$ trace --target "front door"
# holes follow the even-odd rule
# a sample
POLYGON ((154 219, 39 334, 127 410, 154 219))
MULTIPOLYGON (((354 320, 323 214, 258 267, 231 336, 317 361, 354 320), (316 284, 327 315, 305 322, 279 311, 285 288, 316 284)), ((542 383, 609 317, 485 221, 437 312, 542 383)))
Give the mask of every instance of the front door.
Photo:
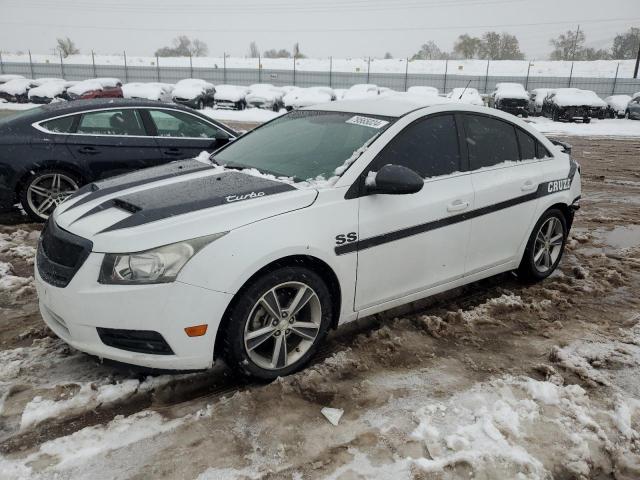
POLYGON ((451 114, 438 114, 415 121, 398 134, 380 153, 365 172, 374 171, 387 164, 403 165, 415 171, 425 178, 424 188, 418 193, 406 195, 394 195, 374 194, 362 196, 359 200, 359 226, 357 278, 355 309, 360 310, 407 296, 462 277, 470 230, 470 221, 465 221, 461 215, 473 208, 474 197, 470 174, 464 171, 456 118, 451 114))
POLYGON ((223 130, 191 114, 177 110, 159 109, 142 110, 143 115, 148 112, 153 127, 156 131, 154 135, 161 154, 167 160, 173 160, 193 158, 199 155, 203 150, 210 153, 228 143, 230 136, 223 130))

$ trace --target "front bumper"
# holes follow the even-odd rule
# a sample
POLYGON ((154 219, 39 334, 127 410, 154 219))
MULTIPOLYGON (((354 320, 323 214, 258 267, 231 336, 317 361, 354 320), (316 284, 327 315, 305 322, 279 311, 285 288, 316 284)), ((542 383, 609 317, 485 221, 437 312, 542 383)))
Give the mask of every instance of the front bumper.
POLYGON ((233 295, 202 288, 179 282, 165 284, 128 286, 118 285, 104 285, 97 282, 98 273, 104 254, 91 253, 66 288, 59 288, 44 282, 36 267, 35 280, 41 313, 45 322, 59 337, 78 350, 100 357, 124 363, 151 368, 174 370, 204 369, 212 366, 214 344, 220 321, 233 295), (100 338, 97 328, 136 330, 158 332, 170 347, 172 354, 141 353, 108 346, 100 338), (184 331, 187 326, 209 324, 206 334, 199 337, 189 337, 184 331))

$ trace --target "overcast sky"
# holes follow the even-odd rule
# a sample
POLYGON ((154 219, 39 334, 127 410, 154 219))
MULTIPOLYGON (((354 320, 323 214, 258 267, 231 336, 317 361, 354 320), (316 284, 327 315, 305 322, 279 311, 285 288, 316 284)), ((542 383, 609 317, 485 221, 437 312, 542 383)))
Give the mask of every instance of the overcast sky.
POLYGON ((599 48, 609 47, 615 34, 640 24, 640 0, 183 0, 0 0, 0 50, 51 53, 58 36, 70 36, 83 53, 120 53, 125 49, 129 55, 152 55, 157 48, 170 44, 172 38, 179 34, 200 38, 208 44, 210 55, 221 56, 223 51, 235 56, 246 56, 250 40, 255 40, 261 50, 283 48, 290 50, 297 40, 302 52, 311 57, 339 57, 382 56, 388 51, 396 57, 411 56, 426 41, 433 40, 444 50, 451 50, 455 38, 462 33, 478 35, 487 30, 504 31, 517 35, 521 48, 529 58, 545 58, 550 52, 549 39, 568 29, 575 29, 579 23, 586 34, 588 46, 599 48))

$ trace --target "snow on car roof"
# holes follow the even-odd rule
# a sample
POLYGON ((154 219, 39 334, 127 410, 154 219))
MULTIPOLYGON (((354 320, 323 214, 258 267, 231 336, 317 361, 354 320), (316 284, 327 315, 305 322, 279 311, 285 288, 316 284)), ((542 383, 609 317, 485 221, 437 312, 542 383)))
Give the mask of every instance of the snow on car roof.
POLYGON ((381 97, 379 96, 363 99, 349 100, 343 100, 320 104, 305 108, 303 109, 343 112, 394 117, 399 117, 420 108, 446 103, 450 103, 450 100, 440 97, 419 96, 408 94, 402 94, 398 93, 394 95, 381 97))

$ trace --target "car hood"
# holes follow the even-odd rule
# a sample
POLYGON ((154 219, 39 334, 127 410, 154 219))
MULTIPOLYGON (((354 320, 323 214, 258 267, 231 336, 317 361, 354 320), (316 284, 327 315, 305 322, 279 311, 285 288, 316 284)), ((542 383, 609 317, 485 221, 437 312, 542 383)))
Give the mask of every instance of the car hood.
POLYGON ((92 241, 96 252, 134 252, 193 238, 231 230, 267 218, 311 205, 318 195, 315 189, 303 189, 281 180, 249 170, 239 171, 212 165, 193 159, 144 170, 87 185, 58 207, 53 214, 53 220, 63 229, 92 241))

